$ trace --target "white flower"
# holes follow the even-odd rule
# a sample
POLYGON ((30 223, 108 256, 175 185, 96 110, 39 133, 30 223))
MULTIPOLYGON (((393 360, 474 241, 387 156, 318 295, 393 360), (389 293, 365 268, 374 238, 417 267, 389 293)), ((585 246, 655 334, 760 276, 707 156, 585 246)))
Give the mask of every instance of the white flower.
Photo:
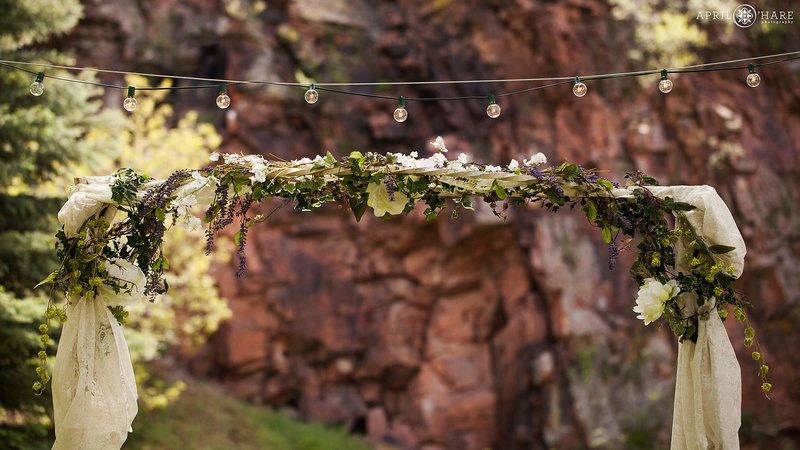
POLYGON ((209 157, 209 160, 214 161, 218 161, 220 157, 220 153, 215 151, 216 152, 212 152, 209 157))
POLYGON ((446 156, 442 153, 437 153, 435 154, 429 158, 434 163, 434 167, 441 168, 447 167, 448 161, 446 156))
POLYGON ((448 151, 444 144, 442 136, 438 136, 435 141, 430 143, 441 153, 445 153, 448 151))
POLYGON ((533 155, 528 159, 526 159, 522 162, 526 165, 538 165, 543 164, 547 162, 546 156, 542 153, 540 152, 533 155))
POLYGON ((411 153, 410 151, 409 157, 412 158, 416 159, 418 156, 418 152, 414 151, 412 151, 411 153))
POLYGON ((460 153, 456 161, 462 164, 467 164, 468 162, 469 157, 468 155, 464 153, 460 153))
POLYGON ((251 170, 253 174, 250 178, 251 183, 254 184, 257 182, 261 182, 263 183, 266 179, 267 168, 264 164, 259 162, 256 162, 251 165, 251 170))
POLYGON ((181 216, 188 215, 190 208, 198 203, 198 202, 195 196, 191 194, 185 196, 177 198, 172 202, 173 206, 177 208, 177 214, 181 216))
POLYGON ((388 192, 384 183, 370 183, 367 188, 368 198, 368 206, 372 207, 375 217, 382 217, 387 213, 394 215, 400 214, 404 211, 408 198, 404 193, 397 191, 393 193, 394 201, 390 200, 388 192))
POLYGON ((290 162, 294 165, 298 165, 307 164, 314 162, 314 161, 307 157, 304 157, 298 160, 293 160, 290 162))
POLYGON ((656 320, 662 315, 666 302, 677 295, 681 291, 676 280, 671 280, 664 285, 654 278, 647 278, 639 289, 635 308, 634 306, 633 311, 640 314, 636 318, 644 320, 646 325, 656 320))
POLYGON ((314 163, 319 164, 326 167, 329 167, 329 165, 325 159, 320 155, 316 155, 313 161, 314 163))
POLYGON ((199 218, 192 215, 186 215, 176 223, 181 227, 190 231, 196 231, 202 229, 202 220, 199 218))
POLYGON ((145 276, 138 266, 126 260, 118 258, 114 258, 104 262, 104 264, 110 278, 121 287, 120 292, 115 293, 113 288, 105 284, 98 285, 98 294, 105 302, 111 305, 119 305, 126 306, 136 304, 144 295, 145 284, 146 282, 145 276), (129 293, 125 293, 126 289, 129 293))
POLYGON ((502 168, 498 166, 488 165, 484 167, 485 172, 501 172, 502 170, 502 168))
POLYGON ((519 169, 519 163, 516 159, 512 159, 508 166, 507 166, 510 171, 515 171, 518 167, 519 169))

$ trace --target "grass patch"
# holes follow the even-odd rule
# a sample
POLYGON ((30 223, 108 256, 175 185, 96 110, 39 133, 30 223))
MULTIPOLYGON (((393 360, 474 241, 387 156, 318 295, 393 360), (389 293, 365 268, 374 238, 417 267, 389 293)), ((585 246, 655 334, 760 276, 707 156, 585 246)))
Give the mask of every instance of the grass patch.
POLYGON ((256 407, 234 399, 209 385, 195 381, 190 383, 178 400, 164 408, 150 411, 140 411, 133 424, 134 432, 129 435, 123 449, 145 449, 149 450, 189 448, 194 449, 221 449, 342 450, 369 450, 374 448, 363 440, 351 436, 341 427, 331 427, 316 423, 304 423, 293 419, 286 414, 263 408, 256 407))

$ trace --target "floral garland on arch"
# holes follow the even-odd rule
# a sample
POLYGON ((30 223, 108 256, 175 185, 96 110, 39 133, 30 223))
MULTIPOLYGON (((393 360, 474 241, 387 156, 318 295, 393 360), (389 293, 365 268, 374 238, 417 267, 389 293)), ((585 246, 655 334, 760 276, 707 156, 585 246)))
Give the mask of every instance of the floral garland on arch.
MULTIPOLYGON (((647 325, 662 318, 681 341, 697 342, 699 322, 717 313, 723 321, 727 316, 726 305, 732 305, 735 318, 746 323, 744 345, 755 348, 751 355, 758 363, 764 394, 772 388, 766 377, 768 369, 744 309, 752 305, 732 288, 737 270, 723 263, 724 255, 735 247, 704 242, 685 215, 694 205, 655 196, 647 186, 657 186, 656 180, 640 172, 628 173, 626 189, 574 163, 544 168, 546 158, 540 152, 521 162, 514 160, 504 167, 476 164, 463 154, 451 161, 441 137, 436 139, 434 155, 421 159, 416 152, 383 154, 354 152, 338 160, 332 154, 290 161, 268 161, 261 157, 212 153, 215 165, 197 170, 178 170, 165 180, 153 180, 130 169, 121 169, 100 187, 109 190, 109 201, 75 212, 66 207, 58 214, 65 227, 55 235, 61 266, 41 282, 71 298, 103 298, 120 325, 126 319, 125 302, 132 293, 143 293, 151 299, 170 288, 163 276, 170 264, 161 251, 164 232, 171 225, 206 230, 206 253, 214 250, 214 236, 226 227, 235 227, 234 241, 239 262, 238 277, 246 272, 245 248, 249 228, 268 217, 247 214, 251 207, 271 198, 294 202, 297 209, 311 210, 331 201, 345 205, 359 221, 369 205, 378 218, 410 213, 421 202, 428 221, 439 216, 452 199, 452 216, 474 208, 470 198, 481 197, 501 219, 510 203, 537 204, 554 212, 564 207, 579 208, 600 232, 609 249, 609 267, 613 269, 620 250, 636 248, 637 256, 629 271, 640 288, 633 310, 647 325), (688 316, 678 300, 678 293, 696 293, 699 309, 688 316), (674 214, 675 227, 664 218, 674 214), (121 219, 112 220, 116 211, 124 213, 121 219), (676 260, 682 252, 686 261, 676 260)), ((40 326, 42 346, 35 392, 42 392, 49 379, 45 366, 49 328, 46 323, 40 326)), ((66 320, 66 307, 57 307, 52 294, 46 318, 66 320)))

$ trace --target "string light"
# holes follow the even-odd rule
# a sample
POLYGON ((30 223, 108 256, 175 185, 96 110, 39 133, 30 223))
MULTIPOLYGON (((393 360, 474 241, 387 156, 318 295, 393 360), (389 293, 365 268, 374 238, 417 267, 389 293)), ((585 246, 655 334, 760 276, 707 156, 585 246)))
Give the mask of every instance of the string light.
MULTIPOLYGON (((320 83, 308 85, 295 82, 286 82, 262 80, 232 80, 161 74, 132 72, 92 68, 6 60, 0 59, 0 65, 35 75, 36 79, 31 85, 31 94, 37 96, 42 95, 44 88, 42 72, 36 72, 19 66, 28 66, 70 70, 81 70, 120 75, 136 75, 153 78, 187 80, 198 82, 212 82, 216 84, 203 84, 162 87, 144 87, 139 90, 190 90, 212 88, 220 85, 220 94, 217 99, 219 108, 228 108, 230 100, 222 85, 236 84, 264 85, 290 87, 301 87, 306 89, 304 98, 309 103, 315 103, 319 97, 319 91, 378 99, 396 99, 396 97, 373 93, 337 89, 336 86, 366 87, 428 85, 484 84, 525 82, 548 82, 550 83, 499 93, 498 96, 509 96, 532 92, 566 84, 573 83, 573 94, 579 97, 584 96, 589 90, 579 77, 547 77, 525 78, 411 81, 351 82, 320 83)), ((645 76, 661 73, 661 79, 658 84, 660 92, 667 93, 672 91, 673 83, 668 78, 668 73, 712 72, 717 71, 748 69, 747 83, 751 88, 760 85, 760 75, 755 72, 756 68, 800 59, 800 50, 784 53, 668 68, 658 70, 652 69, 627 72, 584 75, 585 80, 599 80, 645 76), (746 66, 733 66, 734 63, 750 63, 746 66)), ((488 98, 483 96, 468 96, 450 97, 424 97, 410 98, 400 97, 398 107, 394 113, 395 121, 402 122, 408 119, 408 113, 404 106, 406 101, 462 101, 488 98)), ((126 86, 104 83, 88 80, 49 75, 50 79, 113 89, 126 89, 126 86)), ((133 95, 135 88, 128 86, 128 97, 122 102, 126 110, 131 111, 136 110, 137 102, 133 95)), ((498 117, 502 108, 491 100, 487 108, 487 116, 498 117)))
POLYGON ((755 71, 755 66, 752 64, 748 64, 748 70, 749 72, 746 78, 746 82, 749 87, 754 88, 759 86, 761 81, 760 75, 755 71))
POLYGON ((35 80, 30 86, 30 93, 35 96, 41 96, 44 91, 44 86, 43 82, 44 74, 43 72, 38 72, 36 76, 35 80))
POLYGON ((123 106, 126 111, 133 112, 137 107, 138 103, 134 96, 135 92, 135 86, 129 86, 127 96, 123 102, 123 106))
POLYGON ((315 91, 315 86, 312 82, 309 89, 305 92, 304 97, 305 101, 310 104, 313 104, 317 102, 319 98, 319 94, 316 89, 315 91))
POLYGON ((230 106, 231 102, 230 98, 227 94, 227 88, 226 84, 220 84, 219 93, 216 99, 216 105, 221 109, 226 109, 230 106))
POLYGON ((572 90, 574 95, 579 98, 585 96, 588 90, 587 86, 582 82, 581 81, 579 77, 575 77, 575 83, 572 90))
POLYGON ((398 107, 394 111, 393 116, 396 121, 401 123, 405 121, 408 117, 408 113, 405 107, 405 99, 402 95, 398 99, 398 107))
POLYGON ((501 108, 495 101, 495 95, 489 95, 488 98, 489 104, 486 110, 488 116, 493 119, 499 117, 501 113, 501 108))
POLYGON ((668 79, 668 72, 665 68, 661 73, 661 80, 659 81, 658 88, 662 93, 666 94, 672 91, 673 87, 673 82, 668 79))

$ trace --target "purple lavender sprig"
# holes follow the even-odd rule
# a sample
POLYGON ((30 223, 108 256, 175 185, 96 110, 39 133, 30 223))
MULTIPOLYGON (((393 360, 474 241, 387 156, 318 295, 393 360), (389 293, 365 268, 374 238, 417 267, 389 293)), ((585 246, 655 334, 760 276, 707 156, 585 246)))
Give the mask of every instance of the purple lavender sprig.
POLYGON ((253 201, 253 196, 250 194, 240 201, 240 208, 238 213, 241 217, 240 229, 238 233, 238 243, 237 254, 239 258, 239 266, 236 273, 236 277, 242 277, 245 273, 247 269, 245 249, 248 228, 247 213, 253 201))
POLYGON ((609 270, 614 270, 618 259, 619 253, 619 248, 615 242, 608 243, 609 256, 608 263, 609 270))
POLYGON ((383 176, 383 182, 386 188, 388 195, 389 201, 394 201, 395 199, 394 195, 397 189, 397 185, 395 177, 393 174, 388 174, 383 176))

